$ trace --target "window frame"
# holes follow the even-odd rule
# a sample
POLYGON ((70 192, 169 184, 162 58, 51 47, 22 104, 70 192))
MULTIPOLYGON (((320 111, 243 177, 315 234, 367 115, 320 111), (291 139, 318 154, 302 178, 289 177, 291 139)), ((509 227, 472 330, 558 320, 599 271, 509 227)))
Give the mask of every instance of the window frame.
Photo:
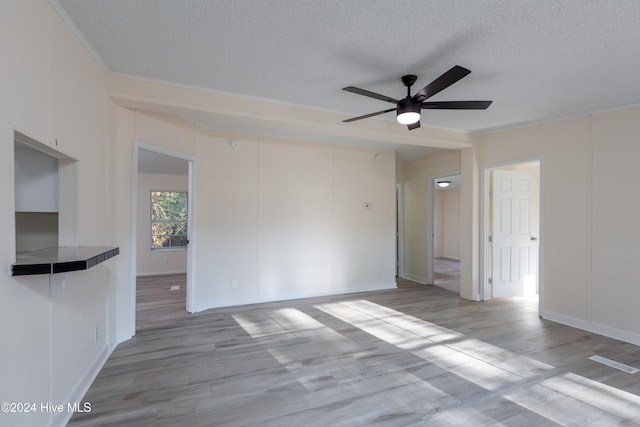
MULTIPOLYGON (((186 250, 189 243, 188 238, 188 229, 189 225, 188 221, 189 209, 189 192, 185 190, 159 190, 153 189, 149 191, 149 242, 149 249, 152 251, 175 251, 186 250), (184 193, 186 196, 184 207, 185 211, 184 219, 173 217, 166 220, 154 220, 153 215, 153 193, 184 193), (184 235, 186 243, 184 245, 178 246, 154 247, 154 232, 153 227, 154 223, 164 223, 162 222, 185 223, 185 231, 186 231, 184 235)), ((180 236, 178 235, 170 235, 173 236, 180 236)))

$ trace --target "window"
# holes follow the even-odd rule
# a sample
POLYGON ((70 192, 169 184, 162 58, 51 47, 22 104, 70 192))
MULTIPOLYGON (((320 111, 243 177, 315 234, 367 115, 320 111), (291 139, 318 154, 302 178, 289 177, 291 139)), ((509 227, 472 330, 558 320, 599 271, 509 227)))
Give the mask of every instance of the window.
POLYGON ((173 248, 184 248, 187 244, 187 208, 188 192, 158 191, 151 191, 151 223, 152 249, 173 248))

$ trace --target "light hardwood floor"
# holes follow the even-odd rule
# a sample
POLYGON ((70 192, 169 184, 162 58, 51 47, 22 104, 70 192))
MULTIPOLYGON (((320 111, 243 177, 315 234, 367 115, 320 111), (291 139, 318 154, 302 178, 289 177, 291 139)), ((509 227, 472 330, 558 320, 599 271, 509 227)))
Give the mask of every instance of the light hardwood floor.
POLYGON ((177 320, 186 318, 190 315, 186 312, 186 274, 169 274, 166 275, 138 276, 136 283, 136 331, 139 332, 144 330, 161 328, 175 324, 177 320))
POLYGON ((451 291, 460 296, 460 261, 448 258, 434 258, 434 283, 435 285, 451 291))
POLYGON ((134 338, 117 346, 84 399, 92 404, 92 412, 74 415, 70 426, 415 426, 587 426, 640 425, 640 374, 631 375, 587 359, 594 353, 640 368, 640 347, 539 319, 535 302, 520 298, 498 299, 480 303, 461 300, 457 295, 436 286, 414 286, 401 289, 225 308, 172 317, 168 324, 159 320, 140 330, 134 338))

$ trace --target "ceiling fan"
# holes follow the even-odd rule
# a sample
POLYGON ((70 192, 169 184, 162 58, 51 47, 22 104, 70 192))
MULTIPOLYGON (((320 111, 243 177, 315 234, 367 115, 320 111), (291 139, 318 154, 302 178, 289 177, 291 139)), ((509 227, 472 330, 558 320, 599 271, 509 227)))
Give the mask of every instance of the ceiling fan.
POLYGON ((400 79, 407 88, 407 96, 400 100, 352 86, 342 88, 346 91, 396 104, 395 108, 385 110, 344 120, 342 122, 351 122, 383 114, 395 110, 397 114, 397 121, 402 124, 406 124, 409 130, 420 128, 420 110, 425 109, 432 109, 479 110, 488 108, 493 101, 446 101, 424 102, 429 98, 468 75, 471 71, 463 67, 456 65, 412 96, 410 92, 412 86, 418 78, 414 75, 405 75, 400 79))

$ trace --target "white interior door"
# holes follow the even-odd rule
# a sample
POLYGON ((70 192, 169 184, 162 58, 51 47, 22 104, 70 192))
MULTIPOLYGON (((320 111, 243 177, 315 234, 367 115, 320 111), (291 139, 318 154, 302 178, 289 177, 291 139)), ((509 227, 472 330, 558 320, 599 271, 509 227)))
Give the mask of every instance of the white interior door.
POLYGON ((536 185, 534 173, 519 171, 493 170, 492 199, 492 297, 529 296, 537 293, 538 254, 536 217, 536 185))

